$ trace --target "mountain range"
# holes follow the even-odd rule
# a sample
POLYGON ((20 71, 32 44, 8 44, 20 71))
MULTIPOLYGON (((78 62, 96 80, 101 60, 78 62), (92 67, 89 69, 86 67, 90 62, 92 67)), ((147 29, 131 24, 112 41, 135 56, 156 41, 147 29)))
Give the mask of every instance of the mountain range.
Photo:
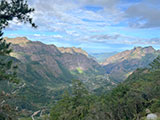
POLYGON ((82 81, 91 93, 92 92, 98 94, 105 93, 115 87, 118 83, 123 81, 135 70, 140 67, 147 67, 160 53, 160 51, 156 50, 151 47, 146 47, 144 48, 140 47, 136 47, 132 50, 128 50, 115 54, 115 53, 110 57, 106 56, 106 60, 100 64, 90 55, 85 51, 80 48, 71 47, 67 48, 62 47, 60 48, 53 45, 47 45, 38 41, 31 41, 24 37, 19 37, 15 38, 5 38, 6 41, 12 43, 10 47, 14 50, 11 54, 13 61, 18 65, 18 69, 17 73, 20 80, 20 84, 15 86, 6 82, 4 84, 0 84, 0 90, 4 90, 7 92, 15 92, 17 97, 13 98, 16 99, 8 102, 13 105, 17 105, 19 110, 27 110, 28 115, 30 112, 28 111, 35 111, 39 109, 49 109, 50 105, 60 99, 65 90, 70 90, 71 84, 73 79, 78 79, 82 81))
POLYGON ((112 52, 98 53, 90 53, 90 57, 91 55, 93 59, 94 58, 97 62, 102 63, 108 58, 117 54, 119 52, 114 51, 116 52, 112 52))
POLYGON ((151 46, 147 46, 149 47, 136 47, 130 50, 127 50, 119 53, 106 59, 102 64, 104 68, 105 69, 107 74, 110 74, 111 79, 117 82, 121 82, 127 78, 130 74, 138 68, 142 68, 147 67, 159 54, 160 56, 160 50, 156 50, 151 46))
POLYGON ((109 90, 115 85, 109 78, 107 74, 104 73, 104 68, 94 60, 88 56, 86 52, 79 48, 59 48, 54 45, 47 45, 37 41, 31 41, 24 37, 19 37, 15 38, 5 38, 6 41, 11 43, 11 48, 14 50, 11 54, 14 63, 18 65, 18 69, 17 73, 20 80, 20 84, 15 86, 6 82, 0 85, 0 90, 4 90, 9 93, 17 92, 14 100, 8 102, 13 105, 17 105, 19 110, 35 111, 41 108, 49 107, 49 103, 56 102, 61 96, 65 90, 70 89, 71 84, 73 79, 79 79, 85 83, 89 90, 94 92, 101 91, 100 88, 104 87, 109 90), (20 98, 22 99, 17 99, 17 97, 20 98))

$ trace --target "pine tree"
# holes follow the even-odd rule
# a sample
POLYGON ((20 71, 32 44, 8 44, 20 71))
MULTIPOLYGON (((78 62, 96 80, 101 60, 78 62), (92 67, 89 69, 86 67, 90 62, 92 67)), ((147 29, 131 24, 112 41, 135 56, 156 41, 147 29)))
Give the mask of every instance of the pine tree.
MULTIPOLYGON (((30 23, 32 27, 37 27, 33 22, 31 17, 30 15, 34 10, 33 8, 29 8, 27 1, 21 0, 0 0, 0 81, 5 80, 18 83, 17 78, 16 72, 17 66, 13 64, 11 57, 9 57, 9 56, 12 51, 10 48, 10 43, 7 43, 3 38, 3 30, 10 24, 8 23, 14 19, 16 19, 20 22, 26 23, 30 23)), ((4 104, 5 100, 3 99, 6 95, 4 93, 3 98, 1 93, 0 92, 0 102, 2 99, 2 102, 0 104, 0 120, 10 119, 16 119, 16 113, 11 110, 8 104, 4 104), (8 106, 6 110, 6 105, 8 106)))
POLYGON ((3 36, 3 30, 9 25, 9 21, 13 21, 11 20, 16 19, 20 22, 27 23, 31 23, 29 24, 33 25, 31 26, 36 28, 37 27, 33 22, 31 17, 30 16, 30 12, 31 14, 34 10, 33 8, 29 8, 27 1, 21 0, 1 0, 0 3, 0 81, 3 80, 9 80, 7 81, 17 82, 16 78, 16 74, 15 70, 17 67, 18 66, 14 66, 8 56, 13 51, 10 48, 10 43, 6 43, 2 36, 3 36))
POLYGON ((150 65, 153 70, 155 70, 160 69, 160 56, 157 57, 157 58, 153 60, 153 61, 150 65))
POLYGON ((62 100, 58 101, 57 105, 56 103, 51 112, 51 114, 50 119, 53 120, 80 120, 84 119, 85 115, 88 113, 89 107, 90 98, 89 100, 89 94, 87 90, 82 82, 78 80, 73 80, 72 87, 71 95, 67 93, 64 96, 62 100))

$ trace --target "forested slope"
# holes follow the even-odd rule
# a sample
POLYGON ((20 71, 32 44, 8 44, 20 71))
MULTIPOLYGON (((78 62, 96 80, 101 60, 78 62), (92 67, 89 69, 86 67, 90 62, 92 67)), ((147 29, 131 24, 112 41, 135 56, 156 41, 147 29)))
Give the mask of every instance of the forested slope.
POLYGON ((51 120, 136 120, 145 119, 146 115, 147 115, 146 111, 147 109, 152 113, 156 113, 158 117, 160 110, 160 57, 159 57, 153 61, 150 68, 141 69, 137 69, 133 74, 128 77, 124 83, 122 83, 115 88, 109 93, 100 97, 95 96, 87 92, 85 88, 81 82, 79 81, 73 83, 73 87, 72 94, 66 94, 63 99, 58 102, 53 108, 51 112, 51 120))

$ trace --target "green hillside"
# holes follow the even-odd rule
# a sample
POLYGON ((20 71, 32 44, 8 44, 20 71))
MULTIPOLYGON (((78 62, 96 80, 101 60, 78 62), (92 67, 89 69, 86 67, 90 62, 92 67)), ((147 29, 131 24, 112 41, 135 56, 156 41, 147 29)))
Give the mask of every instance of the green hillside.
MULTIPOLYGON (((73 79, 78 79, 82 81, 88 89, 87 90, 94 92, 98 94, 105 91, 109 90, 113 87, 112 83, 109 79, 107 75, 104 75, 104 71, 102 67, 98 63, 92 59, 87 57, 85 54, 77 53, 67 53, 63 51, 65 53, 61 53, 56 46, 52 45, 47 45, 40 42, 30 42, 27 38, 23 38, 19 37, 20 38, 16 38, 8 39, 10 38, 5 38, 7 41, 12 42, 12 49, 14 50, 11 54, 14 64, 18 66, 17 75, 20 80, 20 84, 16 85, 12 83, 4 82, 0 81, 0 91, 4 91, 7 95, 7 93, 14 97, 11 99, 6 99, 5 103, 17 108, 19 112, 21 112, 20 116, 31 116, 35 112, 39 110, 46 111, 43 113, 48 113, 50 110, 51 104, 54 104, 58 100, 62 98, 61 94, 62 95, 65 90, 69 90, 73 79), (102 88, 107 86, 107 88, 105 89, 102 88)), ((81 49, 77 49, 78 53, 82 51, 81 49)), ((76 48, 73 49, 76 51, 76 48)))
POLYGON ((72 94, 66 94, 63 99, 58 102, 53 108, 51 112, 51 120, 138 120, 136 119, 142 120, 146 119, 147 114, 152 113, 156 114, 159 118, 160 112, 160 61, 160 57, 159 56, 152 64, 152 68, 138 69, 131 75, 129 76, 125 82, 119 85, 115 88, 109 93, 105 95, 103 95, 99 97, 93 95, 88 92, 87 91, 83 84, 79 81, 74 82, 73 85, 72 94), (73 87, 76 86, 78 87, 73 87))

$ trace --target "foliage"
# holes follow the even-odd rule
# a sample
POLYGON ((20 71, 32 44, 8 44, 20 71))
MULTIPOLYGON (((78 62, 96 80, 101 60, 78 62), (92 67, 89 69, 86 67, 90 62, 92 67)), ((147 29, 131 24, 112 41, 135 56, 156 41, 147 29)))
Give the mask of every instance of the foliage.
POLYGON ((83 84, 79 81, 78 80, 74 80, 73 82, 73 86, 72 93, 70 96, 69 93, 66 92, 64 95, 63 99, 59 101, 58 102, 53 108, 51 114, 51 119, 54 120, 79 120, 83 119, 83 117, 89 112, 87 111, 89 106, 88 107, 90 100, 88 96, 88 93, 86 89, 83 84), (87 99, 88 97, 88 101, 87 99))
POLYGON ((150 65, 152 68, 152 69, 156 70, 154 69, 160 69, 160 56, 158 56, 150 65))
POLYGON ((73 90, 71 95, 67 94, 65 95, 63 99, 56 103, 51 112, 51 120, 133 120, 137 119, 146 118, 143 116, 146 116, 145 109, 149 109, 154 113, 159 113, 160 111, 160 100, 159 102, 160 96, 160 68, 156 66, 159 65, 159 57, 153 61, 152 66, 154 63, 154 68, 150 69, 149 68, 141 69, 137 69, 133 74, 128 77, 124 83, 122 83, 115 88, 109 93, 108 94, 97 97, 94 95, 89 94, 83 86, 81 82, 80 81, 76 81, 72 86, 73 90))
MULTIPOLYGON (((19 21, 20 22, 26 23, 30 23, 32 26, 33 27, 37 27, 33 22, 31 16, 30 18, 30 13, 31 13, 35 10, 31 8, 30 9, 27 3, 27 1, 21 0, 1 0, 0 3, 0 81, 7 80, 7 81, 11 81, 16 83, 18 82, 17 79, 16 70, 17 66, 12 64, 12 58, 8 56, 12 51, 10 48, 10 43, 6 43, 2 36, 3 36, 3 32, 2 32, 9 24, 9 22, 15 19, 19 21)), ((13 113, 16 117, 16 114, 12 111, 16 111, 15 110, 6 104, 4 104, 0 103, 1 104, 0 111, 0 119, 6 118, 11 119, 10 116, 12 116, 13 113)), ((6 96, 4 99, 1 95, 0 100, 0 101, 5 102, 6 96)), ((14 117, 11 118, 15 119, 14 117)))

